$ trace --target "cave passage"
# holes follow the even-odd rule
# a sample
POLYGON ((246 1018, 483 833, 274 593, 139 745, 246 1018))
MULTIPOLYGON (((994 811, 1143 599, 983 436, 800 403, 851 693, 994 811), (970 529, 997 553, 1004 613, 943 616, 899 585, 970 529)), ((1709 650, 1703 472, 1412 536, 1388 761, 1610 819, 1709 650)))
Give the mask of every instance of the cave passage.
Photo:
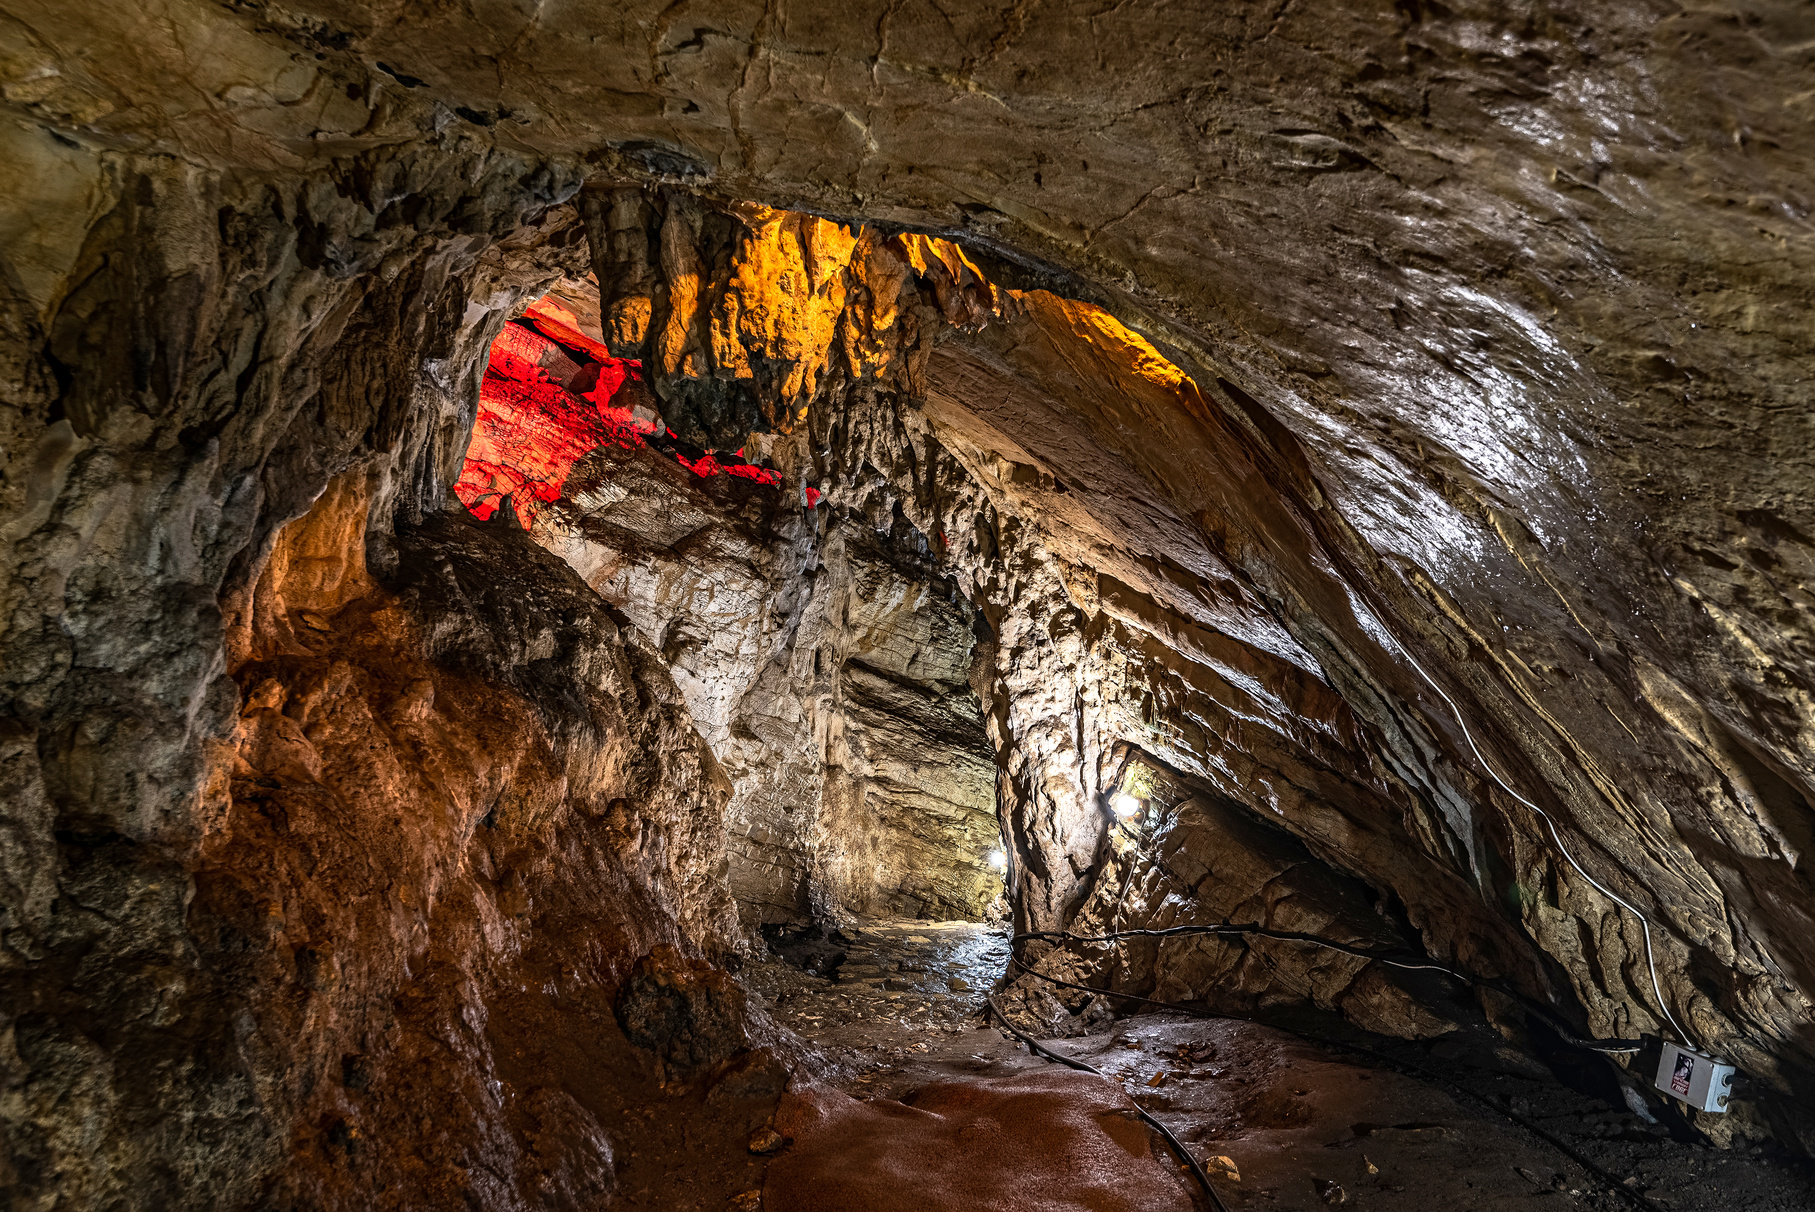
POLYGON ((926 542, 906 525, 827 536, 817 490, 804 473, 787 485, 771 460, 697 447, 679 438, 658 411, 638 360, 611 357, 599 326, 596 281, 569 281, 505 323, 489 349, 474 430, 454 492, 474 518, 487 521, 505 504, 535 541, 572 564, 666 662, 716 758, 734 778, 727 879, 749 925, 1002 918, 1005 856, 995 810, 995 757, 973 681, 987 650, 979 648, 977 612, 934 572, 926 542))
POLYGON ((1230 1212, 1378 1209, 1804 1212, 1815 1205, 1815 528, 1808 334, 1811 11, 1774 0, 1733 12, 1588 0, 1509 18, 1492 4, 889 5, 605 6, 27 4, 2 23, 0 243, 0 1204, 109 1211, 1230 1212))
MULTIPOLYGON (((760 374, 701 395, 673 349, 611 345, 613 301, 595 273, 565 278, 504 322, 491 342, 455 496, 476 521, 510 525, 575 571, 669 675, 728 786, 723 877, 745 940, 738 982, 752 1012, 811 1055, 817 1093, 782 1104, 769 1123, 786 1143, 751 1150, 768 1168, 764 1197, 784 1208, 837 1188, 853 1205, 889 1207, 889 1182, 860 1177, 909 1146, 901 1125, 857 1108, 942 1106, 943 1090, 1027 1100, 1029 1140, 1056 1132, 1080 1090, 999 1028, 1000 1016, 1112 1078, 1135 1106, 1166 1116, 1227 1204, 1254 1192, 1293 1207, 1437 1191, 1431 1167, 1448 1167, 1457 1206, 1488 1208, 1543 1192, 1631 1196, 1623 1176, 1556 1148, 1466 1101, 1528 1108, 1564 1121, 1623 1114, 1623 1137, 1654 1156, 1680 1134, 1610 1074, 1560 1087, 1545 1064, 1500 1047, 1465 984, 1288 940, 1189 938, 1068 944, 1015 939, 1015 931, 1058 925, 1090 937, 1198 922, 1247 922, 1416 959, 1419 933, 1399 898, 1285 820, 1259 767, 1229 781, 1209 737, 1243 713, 1300 747, 1308 724, 1337 742, 1310 742, 1312 769, 1355 762, 1353 723, 1321 686, 1319 662, 1240 589, 1217 578, 1213 553, 1139 555, 1157 504, 1138 483, 1058 462, 1111 438, 1105 427, 1197 388, 1166 357, 1101 311, 1044 293, 1000 290, 959 247, 913 236, 870 250, 823 221, 772 215, 733 244, 735 266, 832 243, 864 283, 888 256, 915 268, 948 329, 920 361, 918 432, 885 396, 842 394, 832 418, 794 429, 789 407, 764 404, 760 374), (1102 416, 1068 431, 1027 427, 1079 384, 1102 416), (1475 1076, 1449 1089, 1405 1038, 1425 1038, 1475 1076), (1306 1171, 1294 1154, 1312 1141, 1353 1153, 1306 1171), (1073 568, 1095 563, 1087 593, 1073 568)), ((913 1207, 970 1207, 981 1191, 1054 1181, 997 1155, 914 1195, 913 1207)), ((1112 1204, 1168 1172, 1140 1206, 1194 1206, 1203 1198, 1155 1137, 1117 1180, 1112 1204)), ((826 343, 867 296, 852 289, 840 307, 794 299, 792 341, 826 343)), ((719 295, 725 313, 783 307, 748 266, 719 295)), ((664 1178, 626 1192, 631 1206, 656 1206, 689 1161, 668 1154, 664 1178)), ((743 367, 717 319, 702 354, 743 367)), ((662 1035, 631 1038, 660 1051, 690 1037, 685 1014, 662 1035)), ((1546 1017, 1536 1028, 1539 1053, 1568 1057, 1546 1017)))

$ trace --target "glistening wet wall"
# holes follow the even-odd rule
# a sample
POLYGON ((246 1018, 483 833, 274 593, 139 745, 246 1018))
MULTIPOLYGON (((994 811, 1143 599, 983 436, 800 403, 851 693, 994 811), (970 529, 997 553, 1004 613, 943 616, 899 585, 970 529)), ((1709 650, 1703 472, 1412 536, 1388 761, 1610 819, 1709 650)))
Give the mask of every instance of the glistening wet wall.
MULTIPOLYGON (((1352 743, 1342 724, 1306 733, 1340 754, 1301 768, 1370 807, 1326 816, 1328 857, 1362 855, 1437 897, 1428 923, 1459 922, 1457 953, 1556 972, 1608 1032, 1656 1024, 1634 926, 1557 861, 1538 820, 1493 787, 1432 694, 1367 621, 1393 631, 1459 702, 1496 770, 1558 817, 1586 867, 1659 920, 1661 985, 1685 1023, 1781 1091, 1806 1067, 1808 762, 1806 367, 1808 14, 1796 6, 1685 13, 1633 4, 1286 9, 1265 5, 895 11, 884 23, 830 4, 694 19, 650 5, 594 15, 385 13, 362 7, 223 10, 185 2, 162 12, 32 8, 11 19, 4 130, 19 186, 5 195, 4 375, 8 780, 8 959, 29 1030, 9 1090, 34 1086, 32 1157, 97 1156, 52 1123, 61 1098, 111 1063, 64 1028, 156 1016, 115 1006, 172 984, 122 976, 71 1006, 51 996, 78 954, 106 972, 191 971, 175 892, 132 929, 48 924, 95 838, 188 849, 206 828, 209 750, 236 725, 216 611, 234 613, 279 525, 306 512, 334 474, 370 457, 390 466, 375 500, 438 506, 467 445, 479 349, 533 287, 476 272, 477 257, 591 176, 961 233, 975 253, 1013 254, 1014 282, 1104 304, 1193 379, 1201 401, 1111 417, 1088 444, 1142 464, 1138 493, 1051 424, 971 443, 1002 485, 1056 482, 1036 512, 1071 520, 1084 466, 1099 500, 1135 500, 1173 553, 1205 539, 1226 567, 1144 551, 1156 578, 1252 598, 1287 633, 1376 741, 1352 743)), ((1150 623, 1168 652, 1217 644, 1102 581, 1059 559, 1041 596, 1075 605, 1023 633, 1027 651, 1084 644, 1105 600, 1150 623)), ((116 1173, 189 1147, 153 1084, 136 1096, 93 1093, 116 1173), (152 1148, 132 1135, 152 1121, 179 1135, 152 1148)), ((1069 795, 1078 762, 1077 701, 1052 695, 1017 802, 1069 795)), ((1266 788, 1258 809, 1292 820, 1306 782, 1244 775, 1264 715, 1245 708, 1206 718, 1228 781, 1266 788)), ((1022 550, 999 505, 921 534, 1000 552, 1022 550)), ((1052 886, 1063 884, 1082 819, 1041 842, 1052 886)), ((196 1173, 253 1173, 233 1146, 196 1173)), ((891 481, 914 483, 938 463, 923 449, 891 481)), ((551 253, 591 258, 570 224, 551 253)), ((215 1104, 249 1139, 237 1092, 215 1104)), ((1132 717, 1168 721, 1171 690, 1132 717)), ((1062 381, 1050 395, 1068 411, 1084 396, 1062 381)), ((170 1098, 210 1100, 200 1076, 170 1098)), ((231 1031, 193 1037, 232 1052, 231 1031)), ((1275 718, 1333 720, 1311 706, 1275 718)))

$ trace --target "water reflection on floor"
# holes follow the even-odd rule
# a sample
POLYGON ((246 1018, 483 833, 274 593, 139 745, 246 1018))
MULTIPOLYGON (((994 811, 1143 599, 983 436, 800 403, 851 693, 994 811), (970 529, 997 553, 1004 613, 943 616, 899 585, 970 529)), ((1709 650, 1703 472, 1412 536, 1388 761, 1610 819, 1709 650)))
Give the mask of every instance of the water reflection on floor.
MULTIPOLYGON (((1633 1194, 1671 1212, 1710 1212, 1743 1206, 1750 1212, 1807 1212, 1815 1193, 1807 1167, 1768 1150, 1722 1151, 1672 1137, 1664 1127, 1570 1090, 1489 1030, 1463 1031, 1422 1044, 1376 1041, 1412 1058, 1417 1067, 1469 1085, 1477 1099, 1269 1026, 1232 1019, 1197 1020, 1170 1014, 1141 1014, 1108 1022, 1092 1035, 1052 1042, 1054 1049, 1092 1064, 1176 1132, 1211 1173, 1229 1209, 1443 1208, 1450 1212, 1506 1212, 1537 1205, 1605 1210, 1633 1207, 1633 1194), (1511 1105, 1602 1167, 1603 1178, 1492 1109, 1511 1105)), ((874 921, 817 939, 777 940, 789 958, 773 953, 745 969, 746 983, 778 1023, 794 1031, 814 1049, 813 1078, 862 1099, 910 1099, 929 1084, 1002 1076, 1045 1065, 983 1016, 984 998, 1001 976, 1008 958, 1007 928, 967 922, 874 921)))
POLYGON ((898 1034, 956 1033, 978 1016, 985 996, 1003 974, 1009 955, 1007 927, 965 921, 937 922, 907 920, 870 922, 821 936, 780 935, 772 944, 781 954, 773 952, 746 972, 746 985, 762 998, 777 1022, 833 1050, 900 1044, 898 1034), (860 1028, 855 1034, 838 1028, 860 1028))

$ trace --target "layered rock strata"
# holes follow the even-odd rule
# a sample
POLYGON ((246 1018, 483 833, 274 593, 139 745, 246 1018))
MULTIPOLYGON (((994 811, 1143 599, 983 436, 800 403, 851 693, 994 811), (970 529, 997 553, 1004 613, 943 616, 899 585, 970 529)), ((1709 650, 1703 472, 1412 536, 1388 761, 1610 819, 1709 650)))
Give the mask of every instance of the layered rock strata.
POLYGON ((1509 14, 1498 5, 914 8, 874 15, 823 2, 711 14, 654 4, 587 11, 173 4, 153 8, 31 5, 8 10, 0 89, 14 187, 0 197, 0 319, 4 840, 7 1181, 45 1198, 233 1202, 263 1178, 287 1126, 254 1095, 275 1080, 239 1047, 190 896, 241 705, 220 617, 243 618, 274 537, 346 470, 367 468, 376 574, 393 576, 395 520, 440 509, 467 447, 483 355, 509 313, 579 261, 583 226, 558 208, 590 173, 607 205, 582 201, 613 335, 648 360, 659 401, 702 447, 754 428, 796 433, 775 458, 791 489, 809 465, 846 516, 935 552, 987 627, 986 708, 1026 921, 1071 920, 1109 869, 1101 807, 1129 739, 1218 796, 1284 825, 1315 858, 1394 895, 1429 948, 1574 1003, 1595 1034, 1686 1028, 1775 1091, 1774 1130, 1796 1140, 1809 1078, 1810 600, 1806 341, 1809 17, 1799 6, 1669 11, 1612 0, 1509 14), (959 235, 991 286, 915 269, 916 298, 962 334, 864 321, 882 222, 959 235), (771 281, 811 323, 745 314, 729 273, 741 225, 799 238, 771 281), (1534 804, 1592 874, 1653 919, 1660 999, 1636 922, 1568 866, 1534 804), (1016 318, 1000 286, 1053 290, 1016 318))
MULTIPOLYGON (((1331 870, 1356 875, 1398 906, 1432 951, 1566 1008, 1576 1001, 1590 1034, 1629 1035, 1689 1022, 1723 1032, 1721 1012, 1683 979, 1683 952, 1661 935, 1656 956, 1667 1007, 1650 995, 1650 965, 1636 919, 1587 883, 1547 839, 1544 822, 1484 777, 1447 702, 1419 683, 1410 658, 1380 620, 1412 605, 1376 578, 1388 566, 1322 495, 1304 449, 1247 392, 1223 377, 1206 389, 1153 346, 1099 309, 1041 292, 1004 291, 984 281, 972 289, 973 309, 947 308, 924 369, 897 378, 894 360, 868 364, 817 354, 849 383, 826 407, 789 358, 719 376, 760 396, 799 381, 790 423, 804 423, 805 438, 778 448, 813 466, 835 514, 881 531, 905 525, 982 612, 994 644, 987 700, 1002 773, 1002 809, 1017 859, 1017 907, 1026 925, 1061 925, 1079 912, 1103 872, 1115 747, 1128 742, 1298 835, 1331 870), (1582 917, 1602 923, 1589 946, 1578 931, 1582 917)), ((1599 879, 1608 875, 1598 836, 1552 810, 1599 879)), ((876 277, 873 260, 906 244, 869 239, 866 267, 826 293, 864 301, 854 283, 876 277)), ((922 317, 894 357, 907 366, 921 351, 922 317)), ((1386 1015, 1419 1032, 1436 1024, 1404 1005, 1386 1015)), ((765 299, 732 257, 723 275, 765 299)), ((1626 886, 1657 920, 1687 905, 1664 908, 1626 886)), ((1476 743, 1492 742, 1464 699, 1476 743)), ((1566 782, 1548 794, 1576 795, 1582 784, 1566 782)))

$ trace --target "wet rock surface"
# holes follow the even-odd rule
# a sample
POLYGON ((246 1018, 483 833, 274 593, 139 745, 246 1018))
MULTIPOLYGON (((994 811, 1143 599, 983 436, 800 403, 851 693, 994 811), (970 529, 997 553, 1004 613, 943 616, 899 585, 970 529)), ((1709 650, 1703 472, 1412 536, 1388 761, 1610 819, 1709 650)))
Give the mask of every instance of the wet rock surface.
MULTIPOLYGON (((491 847, 471 837, 495 778, 514 769, 528 801, 547 809, 571 749, 538 722, 530 695, 488 693, 434 661, 433 619, 367 575, 366 548, 402 500, 434 508, 438 459, 459 460, 462 401, 424 365, 478 353, 515 300, 534 293, 567 254, 547 241, 557 182, 523 186, 517 162, 481 156, 381 171, 420 199, 419 224, 379 231, 350 217, 371 212, 349 194, 310 203, 348 242, 298 249, 284 207, 306 205, 287 187, 197 174, 157 158, 116 160, 67 323, 70 387, 6 395, 5 731, 5 1051, 6 1189, 28 1199, 94 1206, 250 1206, 288 1184, 329 1206, 348 1188, 363 1207, 388 1197, 360 1167, 401 1139, 418 1146, 425 1196, 476 1152, 509 1162, 490 1199, 564 1162, 528 1158, 518 1137, 425 1141, 410 1108, 425 1086, 456 1122, 498 1124, 461 996, 460 964, 411 968, 463 865, 491 847), (394 1087, 370 1084, 375 1055, 447 1054, 460 1058, 394 1087), (281 554, 280 531, 321 504, 308 540, 281 554), (397 1131, 374 1133, 349 1104, 363 1102, 397 1131), (498 303, 464 316, 468 287, 498 303)), ((483 954, 486 912, 470 901, 443 939, 455 954, 483 954)), ((583 1116, 558 1117, 574 1126, 577 1176, 595 1171, 599 1149, 583 1116)), ((612 641, 583 624, 567 642, 597 657, 612 641)), ((519 672, 521 650, 498 652, 498 675, 519 672)))
POLYGON ((956 1035, 1004 973, 1008 959, 1007 928, 962 921, 909 921, 863 922, 805 942, 792 932, 770 938, 770 958, 746 971, 749 988, 761 995, 777 1022, 832 1049, 870 1047, 882 1042, 870 1033, 879 1025, 889 1038, 907 1041, 888 1044, 887 1050, 917 1047, 922 1052, 942 1035, 956 1035))
POLYGON ((639 961, 618 993, 615 1011, 629 1041, 662 1057, 669 1071, 683 1079, 728 1059, 744 1045, 742 993, 726 973, 698 960, 689 961, 672 948, 663 946, 639 961))
MULTIPOLYGON (((1478 1023, 1419 1045, 1359 1032, 1332 1019, 1298 1018, 1290 1030, 1249 1021, 1143 1013, 1120 1019, 1108 1014, 1091 1030, 1048 1046, 1099 1069, 1128 1097, 1165 1123, 1204 1165, 1229 1208, 1321 1209, 1331 1204, 1382 1209, 1446 1207, 1483 1212, 1529 1207, 1535 1199, 1594 1209, 1645 1207, 1611 1189, 1616 1184, 1657 1208, 1714 1212, 1732 1206, 1790 1212, 1815 1199, 1815 1172, 1777 1144, 1712 1149, 1682 1117, 1639 1113, 1609 1078, 1590 1092, 1576 1088, 1478 1023), (1554 1141, 1507 1117, 1509 1110, 1554 1141)), ((844 980, 819 980, 780 960, 756 966, 748 977, 783 1021, 821 1052, 820 1080, 859 1099, 915 1103, 918 1092, 946 1084, 1052 1070, 977 1010, 978 997, 961 1019, 935 991, 939 976, 955 972, 990 989, 1007 949, 998 932, 970 923, 897 923, 867 927, 850 944, 865 967, 926 968, 919 990, 881 998, 844 980)), ((845 1162, 882 1182, 896 1163, 854 1155, 845 1162)), ((1556 1063, 1595 1081, 1578 1054, 1562 1053, 1556 1063)), ((852 1127, 867 1154, 890 1147, 852 1127)), ((776 1188, 813 1205, 781 1176, 776 1188)))
POLYGON ((385 584, 370 575, 361 545, 332 541, 365 515, 362 474, 340 480, 310 515, 283 535, 252 596, 238 675, 246 694, 220 818, 200 848, 188 923, 206 965, 227 975, 250 1072, 265 1084, 264 1116, 284 1146, 264 1181, 269 1199, 327 1206, 412 1206, 464 1198, 577 1204, 611 1197, 624 1168, 621 1100, 653 1096, 666 1083, 696 1083, 750 1042, 732 982, 704 959, 725 955, 732 918, 729 897, 699 880, 722 845, 723 795, 675 691, 651 653, 638 651, 578 577, 512 527, 445 516, 402 535, 385 584))
MULTIPOLYGON (((362 4, 26 4, 0 11, 0 142, 13 169, 0 214, 0 1185, 37 1204, 164 1207, 533 1205, 675 1198, 688 1150, 649 1146, 707 1104, 659 1103, 661 1058, 621 1038, 619 982, 658 943, 728 966, 753 924, 980 913, 998 888, 984 856, 1000 837, 1018 925, 1161 924, 1238 914, 1411 948, 1511 984, 1588 1036, 1687 1035, 1740 1064, 1751 1082, 1731 1115, 1691 1126, 1737 1151, 1766 1138, 1815 1151, 1810 849, 1815 843, 1815 668, 1808 341, 1811 17, 1805 5, 1683 9, 1619 0, 1558 4, 891 6, 421 8, 362 4), (684 468, 575 463, 530 541, 469 526, 455 506, 488 348, 529 299, 592 268, 600 345, 647 364, 639 420, 665 409, 688 440, 767 459, 785 495, 692 485, 684 468), (1140 768, 1180 782, 1142 845, 1121 851, 1108 805, 1140 768)), ((1071 976, 1252 1013, 1315 1009, 1441 1046, 1482 1010, 1523 1054, 1546 1050, 1524 1016, 1287 947, 1191 943, 1077 956, 1071 976)), ((709 1203, 748 1179, 750 1125, 728 1115, 703 1166, 709 1203)), ((1018 1007, 1070 1033, 1100 1013, 1021 984, 1018 1007)), ((1356 1202, 1366 1179, 1316 1171, 1288 1198, 1356 1202)), ((957 1042, 898 1023, 904 1062, 957 1042)), ((921 992, 898 967, 880 996, 921 992)))
POLYGON ((1126 1096, 1099 1079, 1064 1069, 1047 1068, 1011 1076, 927 1085, 905 1100, 854 1100, 824 1088, 791 1092, 778 1111, 776 1123, 795 1138, 792 1147, 770 1169, 765 1182, 765 1205, 789 1208, 907 1210, 1086 1208, 1103 1212, 1189 1212, 1194 1201, 1172 1167, 1154 1153, 1152 1135, 1126 1096))
POLYGON ((858 530, 832 529, 801 504, 798 485, 780 490, 730 478, 703 479, 646 447, 602 446, 577 465, 558 501, 538 514, 532 535, 582 573, 663 656, 734 790, 728 814, 728 882, 749 925, 899 914, 938 916, 982 914, 1001 893, 1001 879, 986 858, 1001 842, 995 814, 995 762, 971 680, 976 656, 970 609, 936 581, 923 553, 858 530))

